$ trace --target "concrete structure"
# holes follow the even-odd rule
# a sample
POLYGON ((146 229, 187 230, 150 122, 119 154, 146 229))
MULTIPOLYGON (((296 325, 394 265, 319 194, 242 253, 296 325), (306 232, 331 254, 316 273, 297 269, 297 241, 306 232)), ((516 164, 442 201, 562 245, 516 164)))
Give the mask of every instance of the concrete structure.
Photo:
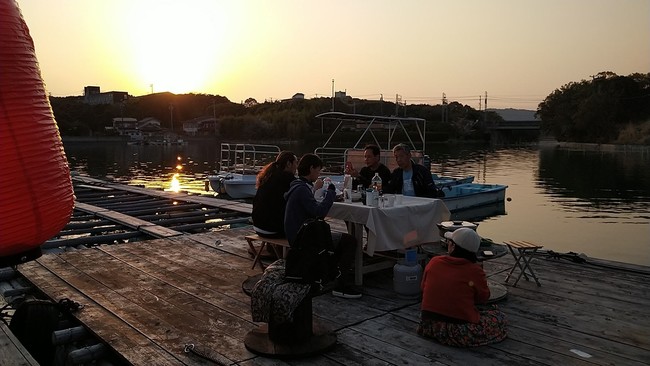
POLYGON ((84 89, 84 103, 92 105, 107 104, 114 104, 122 102, 128 99, 128 93, 120 91, 114 91, 106 92, 102 93, 99 86, 85 86, 84 89))

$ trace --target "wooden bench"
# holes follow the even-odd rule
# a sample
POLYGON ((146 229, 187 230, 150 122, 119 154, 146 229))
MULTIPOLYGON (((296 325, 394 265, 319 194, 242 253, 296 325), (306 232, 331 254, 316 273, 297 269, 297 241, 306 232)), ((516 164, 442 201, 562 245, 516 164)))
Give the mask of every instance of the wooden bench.
POLYGON ((264 271, 264 266, 260 259, 260 255, 267 244, 274 244, 268 246, 275 254, 277 258, 286 258, 286 255, 290 246, 286 238, 269 238, 260 236, 257 234, 254 234, 245 236, 246 241, 247 241, 250 248, 254 254, 254 260, 251 269, 254 269, 258 262, 260 267, 264 271), (282 256, 278 251, 276 245, 282 247, 282 256), (255 247, 255 242, 260 242, 259 247, 255 247))
POLYGON ((520 271, 519 275, 512 286, 515 287, 523 275, 527 282, 529 274, 535 281, 538 287, 541 285, 530 264, 535 252, 543 247, 543 246, 524 241, 506 241, 505 243, 515 260, 515 263, 505 279, 506 284, 517 267, 520 271))

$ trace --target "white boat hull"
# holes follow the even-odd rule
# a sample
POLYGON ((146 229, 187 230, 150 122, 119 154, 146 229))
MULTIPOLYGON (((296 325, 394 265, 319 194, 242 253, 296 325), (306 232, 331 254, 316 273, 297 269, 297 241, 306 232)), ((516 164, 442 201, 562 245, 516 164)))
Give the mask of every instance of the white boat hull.
POLYGON ((211 188, 216 192, 220 194, 224 193, 234 199, 253 198, 256 193, 256 175, 233 173, 220 173, 220 174, 208 176, 211 188))
POLYGON ((443 188, 445 195, 442 199, 450 212, 453 212, 480 206, 503 202, 505 198, 506 185, 492 184, 486 184, 469 183, 465 184, 460 184, 443 188))

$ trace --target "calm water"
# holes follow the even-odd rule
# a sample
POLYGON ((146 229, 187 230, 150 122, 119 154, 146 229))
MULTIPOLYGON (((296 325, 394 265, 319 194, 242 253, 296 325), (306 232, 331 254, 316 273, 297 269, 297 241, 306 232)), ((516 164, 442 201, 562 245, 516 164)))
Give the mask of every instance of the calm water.
MULTIPOLYGON (((542 243, 544 248, 560 252, 578 252, 592 257, 650 266, 650 167, 650 155, 646 152, 594 152, 559 150, 551 148, 511 148, 494 150, 477 147, 442 146, 429 149, 428 153, 432 158, 432 170, 440 175, 456 176, 475 175, 475 182, 508 184, 505 206, 493 210, 500 214, 480 220, 478 231, 481 235, 497 241, 524 240, 542 243)), ((76 143, 65 143, 65 148, 72 170, 100 178, 108 177, 123 183, 138 184, 153 188, 171 189, 173 175, 177 174, 181 189, 203 194, 205 175, 216 170, 219 158, 218 143, 192 142, 188 145, 173 147, 149 146, 132 146, 121 143, 76 143)), ((301 154, 309 151, 295 146, 280 146, 301 154)))

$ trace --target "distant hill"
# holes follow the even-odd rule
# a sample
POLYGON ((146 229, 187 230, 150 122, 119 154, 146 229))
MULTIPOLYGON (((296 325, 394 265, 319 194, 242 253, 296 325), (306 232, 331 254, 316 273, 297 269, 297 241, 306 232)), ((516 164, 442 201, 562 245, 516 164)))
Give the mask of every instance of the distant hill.
POLYGON ((497 113, 506 121, 531 121, 540 120, 535 117, 536 110, 532 110, 516 109, 508 108, 506 109, 488 109, 488 111, 492 111, 497 113))

